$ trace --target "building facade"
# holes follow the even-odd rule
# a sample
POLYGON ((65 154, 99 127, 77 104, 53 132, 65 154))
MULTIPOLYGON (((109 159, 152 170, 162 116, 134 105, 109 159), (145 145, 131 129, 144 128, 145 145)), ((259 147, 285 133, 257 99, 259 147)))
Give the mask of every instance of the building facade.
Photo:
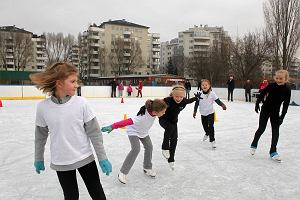
POLYGON ((44 69, 45 65, 46 56, 45 55, 45 37, 36 35, 31 32, 19 28, 15 26, 4 26, 0 28, 0 70, 7 71, 40 71, 44 69))

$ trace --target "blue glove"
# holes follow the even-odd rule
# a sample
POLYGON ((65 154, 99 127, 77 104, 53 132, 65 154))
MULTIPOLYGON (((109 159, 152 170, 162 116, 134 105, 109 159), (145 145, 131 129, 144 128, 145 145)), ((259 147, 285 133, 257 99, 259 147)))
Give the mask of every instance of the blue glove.
POLYGON ((45 170, 44 161, 34 161, 34 166, 37 174, 40 174, 40 171, 44 171, 45 170))
POLYGON ((104 173, 108 176, 112 171, 112 166, 108 159, 104 159, 106 160, 100 160, 99 163, 103 173, 104 173))
POLYGON ((111 125, 104 127, 101 128, 101 132, 105 132, 110 133, 113 129, 111 125))

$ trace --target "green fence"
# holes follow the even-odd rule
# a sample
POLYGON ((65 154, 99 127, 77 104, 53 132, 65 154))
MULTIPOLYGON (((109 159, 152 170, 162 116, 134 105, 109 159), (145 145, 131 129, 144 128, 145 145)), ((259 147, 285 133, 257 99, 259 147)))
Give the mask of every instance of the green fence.
POLYGON ((37 72, 27 71, 0 71, 0 84, 5 85, 17 85, 30 84, 31 82, 29 78, 29 76, 31 73, 35 73, 37 72))

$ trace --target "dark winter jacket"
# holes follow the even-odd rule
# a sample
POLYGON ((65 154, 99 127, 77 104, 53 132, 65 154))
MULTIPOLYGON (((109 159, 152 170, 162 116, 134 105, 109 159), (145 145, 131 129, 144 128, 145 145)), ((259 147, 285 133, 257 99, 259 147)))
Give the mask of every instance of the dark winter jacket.
POLYGON ((235 86, 235 84, 234 79, 230 80, 230 78, 227 82, 228 88, 228 90, 234 90, 235 86))

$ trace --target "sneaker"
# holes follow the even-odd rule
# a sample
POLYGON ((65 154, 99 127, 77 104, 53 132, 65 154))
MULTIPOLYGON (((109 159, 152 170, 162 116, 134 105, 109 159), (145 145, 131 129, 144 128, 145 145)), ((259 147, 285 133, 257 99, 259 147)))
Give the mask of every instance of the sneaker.
POLYGON ((118 174, 118 179, 121 183, 126 184, 127 183, 127 179, 126 175, 121 172, 118 174))
POLYGON ((203 141, 206 141, 208 139, 208 135, 205 134, 203 138, 203 141))
POLYGON ((173 170, 174 172, 175 166, 175 162, 169 162, 169 165, 172 171, 173 170))
POLYGON ((214 140, 212 143, 211 141, 212 148, 215 149, 216 147, 216 142, 214 140))
POLYGON ((144 173, 148 176, 154 178, 155 178, 156 174, 156 172, 152 169, 143 169, 144 173))
POLYGON ((162 155, 167 159, 169 159, 170 158, 170 154, 169 150, 162 150, 162 155))
POLYGON ((270 156, 271 159, 277 162, 281 162, 281 159, 277 152, 273 152, 275 153, 271 153, 270 156))
POLYGON ((257 147, 251 146, 250 149, 250 154, 253 155, 254 155, 257 147))

